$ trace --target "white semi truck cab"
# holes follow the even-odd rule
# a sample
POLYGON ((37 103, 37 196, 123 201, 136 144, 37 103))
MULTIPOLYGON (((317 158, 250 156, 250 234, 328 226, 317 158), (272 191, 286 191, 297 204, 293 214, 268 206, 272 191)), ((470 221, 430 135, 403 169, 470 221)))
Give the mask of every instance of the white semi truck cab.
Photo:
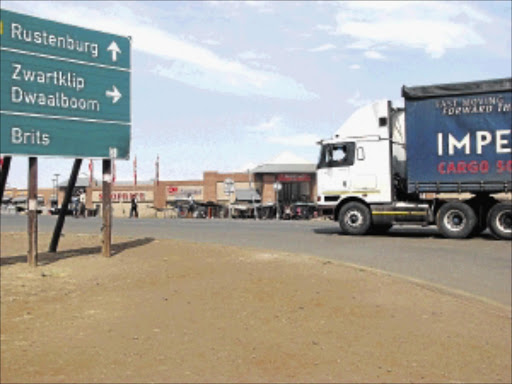
POLYGON ((488 228, 497 238, 512 239, 512 218, 510 201, 498 201, 496 194, 510 193, 512 185, 511 78, 481 82, 446 84, 423 87, 403 87, 402 92, 405 99, 405 108, 395 108, 390 101, 382 100, 356 110, 331 138, 319 142, 321 148, 317 171, 317 203, 320 211, 338 221, 343 232, 360 236, 372 231, 385 231, 394 225, 437 225, 442 235, 453 238, 464 238, 488 228), (464 201, 449 196, 461 196, 461 192, 470 196, 464 201))

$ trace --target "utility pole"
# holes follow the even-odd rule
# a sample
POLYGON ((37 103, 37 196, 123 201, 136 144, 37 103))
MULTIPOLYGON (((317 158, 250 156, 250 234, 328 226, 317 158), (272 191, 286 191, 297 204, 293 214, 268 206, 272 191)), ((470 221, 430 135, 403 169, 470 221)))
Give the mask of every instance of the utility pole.
POLYGON ((233 179, 229 178, 228 178, 224 180, 224 193, 229 196, 228 211, 228 216, 230 220, 232 217, 231 197, 231 196, 235 191, 235 183, 233 179))

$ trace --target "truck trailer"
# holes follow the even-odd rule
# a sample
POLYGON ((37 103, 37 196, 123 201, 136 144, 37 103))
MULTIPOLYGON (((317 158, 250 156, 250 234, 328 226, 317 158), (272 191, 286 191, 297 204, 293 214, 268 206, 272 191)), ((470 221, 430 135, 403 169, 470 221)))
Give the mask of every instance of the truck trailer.
POLYGON ((320 157, 317 167, 317 202, 320 212, 338 221, 343 232, 352 235, 363 235, 371 232, 385 232, 394 225, 436 225, 442 235, 449 238, 465 238, 479 233, 488 228, 494 236, 500 239, 512 239, 512 208, 510 197, 512 182, 512 78, 424 86, 402 87, 405 108, 394 107, 391 101, 381 100, 356 110, 330 139, 320 141, 320 157))

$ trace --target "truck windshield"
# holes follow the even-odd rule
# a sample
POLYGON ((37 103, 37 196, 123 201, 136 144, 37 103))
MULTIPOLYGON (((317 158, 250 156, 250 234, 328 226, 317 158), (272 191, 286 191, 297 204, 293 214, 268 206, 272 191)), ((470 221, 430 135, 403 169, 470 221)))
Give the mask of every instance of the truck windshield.
POLYGON ((346 143, 332 144, 326 144, 322 146, 319 162, 317 168, 322 168, 339 167, 350 166, 354 164, 355 150, 355 143, 351 142, 346 143))

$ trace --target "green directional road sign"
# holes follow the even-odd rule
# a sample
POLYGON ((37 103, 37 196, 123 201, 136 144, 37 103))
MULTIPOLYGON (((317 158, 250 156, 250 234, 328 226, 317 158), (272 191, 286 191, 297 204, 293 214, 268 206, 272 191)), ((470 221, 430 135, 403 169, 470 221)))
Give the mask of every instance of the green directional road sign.
POLYGON ((131 42, 129 38, 41 19, 1 9, 0 14, 0 81, 0 153, 12 155, 112 158, 129 158, 131 122, 130 101, 130 68, 131 42))

